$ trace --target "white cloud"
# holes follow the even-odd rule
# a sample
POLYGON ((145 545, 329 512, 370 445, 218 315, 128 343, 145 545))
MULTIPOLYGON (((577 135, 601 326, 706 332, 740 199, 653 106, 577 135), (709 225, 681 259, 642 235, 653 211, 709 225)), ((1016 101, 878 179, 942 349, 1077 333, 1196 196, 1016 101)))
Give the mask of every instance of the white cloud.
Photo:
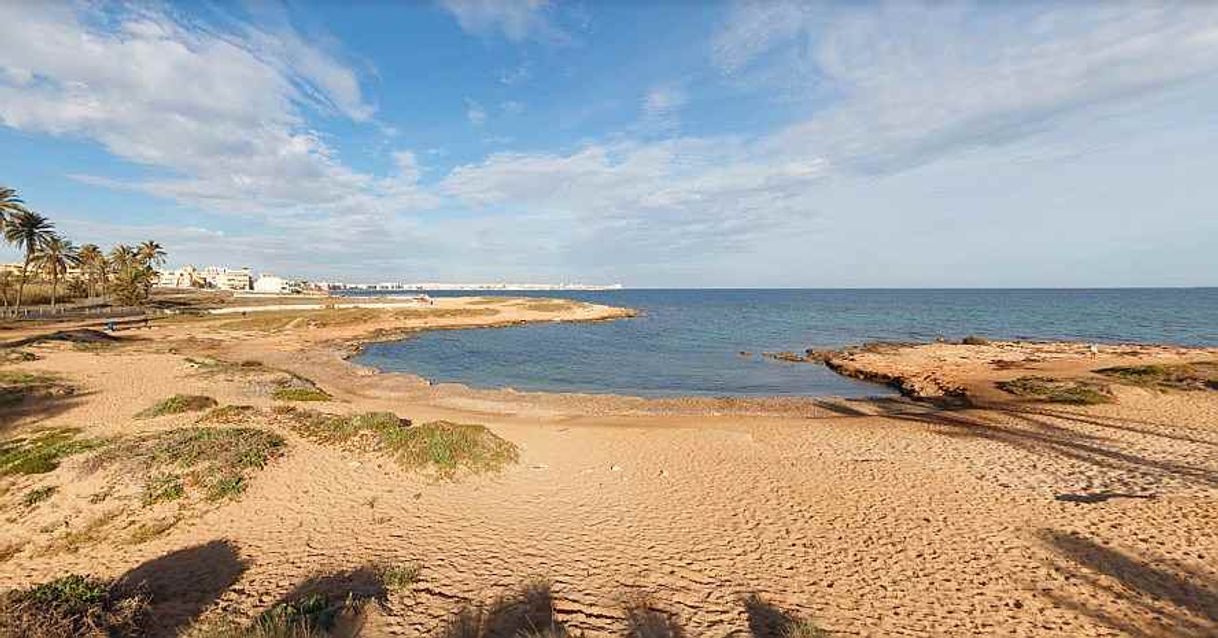
POLYGON ((868 170, 893 170, 932 159, 954 149, 1002 143, 1045 130, 1060 116, 1104 104, 1124 101, 1186 81, 1213 76, 1218 70, 1218 5, 1182 4, 1095 4, 982 6, 894 4, 875 7, 812 10, 800 4, 741 3, 715 42, 711 57, 728 73, 781 77, 784 82, 800 82, 815 113, 771 140, 775 149, 821 154, 839 164, 852 164, 868 170))
POLYGON ((556 23, 552 14, 553 8, 548 0, 441 0, 440 4, 456 18, 463 31, 478 35, 502 34, 508 41, 517 42, 529 39, 553 43, 563 43, 569 41, 569 37, 556 23))
POLYGON ((680 109, 686 104, 688 97, 684 91, 674 86, 653 86, 644 96, 642 103, 642 113, 644 125, 668 128, 675 126, 680 109))
POLYGON ((484 108, 476 101, 466 97, 466 116, 469 122, 475 126, 482 126, 487 121, 487 114, 484 108))
POLYGON ((331 55, 307 44, 301 36, 282 27, 272 31, 233 21, 226 28, 189 22, 154 10, 121 9, 107 13, 92 5, 0 3, 0 112, 0 122, 15 129, 95 140, 117 157, 156 169, 162 176, 121 184, 109 179, 109 186, 123 186, 209 209, 258 215, 295 224, 302 218, 328 219, 334 215, 384 223, 398 213, 434 204, 434 199, 401 176, 380 177, 356 172, 345 166, 308 121, 310 111, 319 110, 366 122, 375 111, 362 94, 356 74, 331 55))

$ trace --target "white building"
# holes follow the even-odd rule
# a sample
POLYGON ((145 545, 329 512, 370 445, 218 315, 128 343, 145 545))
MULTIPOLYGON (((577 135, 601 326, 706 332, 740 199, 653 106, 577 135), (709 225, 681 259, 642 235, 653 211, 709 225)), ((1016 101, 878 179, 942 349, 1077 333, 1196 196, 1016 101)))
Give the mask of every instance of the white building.
POLYGON ((292 294, 301 292, 303 287, 297 282, 287 280, 280 277, 269 275, 265 275, 260 277, 254 282, 253 287, 254 292, 259 293, 282 294, 292 294))
POLYGON ((191 264, 175 270, 158 272, 159 276, 155 284, 157 287, 180 288, 200 288, 205 285, 205 281, 197 269, 191 264))
POLYGON ((210 266, 201 271, 201 275, 208 287, 224 290, 241 291, 250 291, 253 287, 253 278, 251 270, 247 267, 239 270, 235 270, 214 266, 210 266))

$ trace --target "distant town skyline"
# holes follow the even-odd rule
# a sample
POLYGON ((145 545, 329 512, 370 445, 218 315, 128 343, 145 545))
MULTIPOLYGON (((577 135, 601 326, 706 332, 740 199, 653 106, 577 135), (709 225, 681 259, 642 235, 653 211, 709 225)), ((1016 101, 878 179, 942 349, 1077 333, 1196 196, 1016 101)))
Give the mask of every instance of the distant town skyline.
POLYGON ((1 184, 12 187, 67 234, 109 244, 158 238, 176 265, 246 264, 261 272, 317 280, 496 281, 621 283, 629 287, 1032 287, 1218 285, 1218 184, 1218 3, 585 3, 533 0, 441 0, 431 3, 81 3, 20 1, 0 3, 0 143, 5 147, 1 184))

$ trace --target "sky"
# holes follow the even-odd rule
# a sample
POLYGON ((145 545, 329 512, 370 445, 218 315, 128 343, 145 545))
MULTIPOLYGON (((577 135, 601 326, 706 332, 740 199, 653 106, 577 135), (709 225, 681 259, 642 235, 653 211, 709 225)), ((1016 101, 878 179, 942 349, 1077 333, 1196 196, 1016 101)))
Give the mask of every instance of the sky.
POLYGON ((283 276, 352 281, 511 281, 617 283, 633 287, 1027 287, 1216 285, 1218 260, 1218 2, 691 2, 484 0, 124 4, 0 1, 0 179, 79 244, 160 240, 174 264, 247 266, 283 276))

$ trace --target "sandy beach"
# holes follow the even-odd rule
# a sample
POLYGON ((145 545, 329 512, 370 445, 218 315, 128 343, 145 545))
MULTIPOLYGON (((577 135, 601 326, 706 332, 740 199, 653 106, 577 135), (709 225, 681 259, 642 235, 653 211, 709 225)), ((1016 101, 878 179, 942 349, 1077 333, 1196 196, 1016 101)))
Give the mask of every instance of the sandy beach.
POLYGON ((224 620, 245 622, 309 583, 366 597, 362 636, 452 636, 464 610, 514 609, 490 635, 514 636, 533 627, 537 608, 551 626, 584 636, 779 636, 799 618, 834 636, 1214 636, 1218 627, 1218 391, 1193 379, 1157 381, 1105 369, 1218 362, 1218 349, 1049 343, 877 345, 824 357, 840 373, 894 384, 908 396, 878 400, 689 398, 665 399, 480 390, 363 368, 346 360, 361 343, 428 330, 550 321, 620 321, 632 311, 579 302, 473 297, 437 299, 432 306, 332 309, 165 318, 118 332, 116 342, 28 341, 65 326, 12 329, 0 337, 15 355, 2 367, 8 383, 35 388, 2 412, 0 435, 6 441, 72 428, 72 439, 105 442, 69 455, 48 472, 0 474, 0 585, 20 588, 71 573, 141 581, 153 597, 152 635, 173 636, 224 620), (277 437, 264 464, 245 471, 231 497, 178 496, 149 499, 150 487, 110 452, 133 440, 197 426, 224 406, 246 406, 238 422, 277 437), (404 467, 374 446, 321 442, 292 421, 305 408, 339 416, 388 412, 417 424, 437 421, 483 425, 519 450, 517 458, 494 471, 442 477, 404 467), (159 415, 136 415, 174 394, 211 398, 206 408, 159 415), (363 567, 413 565, 410 581, 388 589, 363 567), (320 395, 307 402, 286 401, 284 389, 320 395))

